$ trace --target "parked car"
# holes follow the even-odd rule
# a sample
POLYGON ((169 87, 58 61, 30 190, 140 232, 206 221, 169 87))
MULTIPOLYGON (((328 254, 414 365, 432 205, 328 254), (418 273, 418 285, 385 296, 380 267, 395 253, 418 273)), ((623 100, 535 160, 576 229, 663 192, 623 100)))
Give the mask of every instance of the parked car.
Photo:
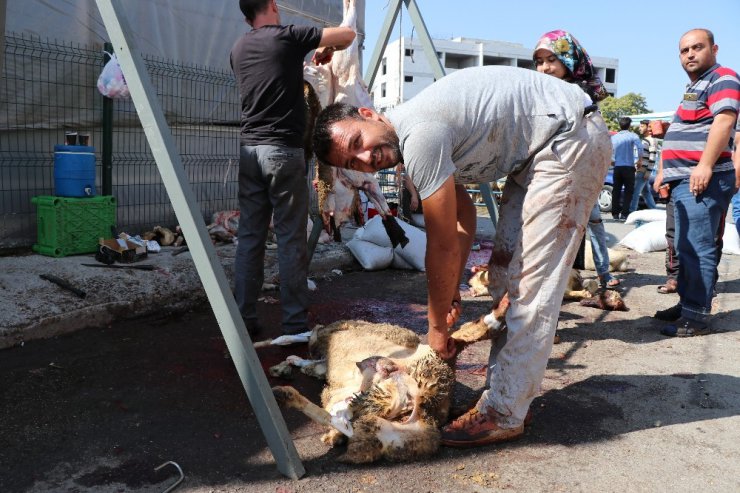
MULTIPOLYGON (((613 176, 613 166, 609 168, 609 169, 605 178, 603 187, 598 198, 598 202, 601 212, 611 212, 612 206, 613 176)), ((649 189, 656 203, 660 202, 664 202, 653 189, 653 185, 657 172, 657 168, 653 168, 649 181, 649 189)), ((645 203, 642 194, 638 205, 638 209, 645 208, 645 203)))

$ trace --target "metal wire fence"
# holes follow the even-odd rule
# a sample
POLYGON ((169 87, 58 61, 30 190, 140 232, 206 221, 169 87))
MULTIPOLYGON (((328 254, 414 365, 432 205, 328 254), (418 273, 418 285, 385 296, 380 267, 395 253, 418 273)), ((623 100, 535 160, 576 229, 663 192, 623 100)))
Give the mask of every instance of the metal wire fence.
MULTIPOLYGON (((104 60, 103 48, 93 48, 21 35, 10 34, 5 36, 5 60, 0 86, 0 249, 31 246, 36 238, 36 219, 31 200, 33 196, 54 194, 54 145, 64 143, 65 132, 74 130, 91 134, 91 145, 96 147, 97 189, 101 193, 101 160, 103 137, 103 98, 95 88, 104 60)), ((196 197, 206 221, 214 211, 237 208, 239 108, 238 91, 231 73, 200 66, 177 63, 144 55, 144 60, 175 140, 196 197)), ((117 198, 117 230, 136 234, 157 224, 174 226, 176 219, 133 105, 128 100, 114 100, 112 116, 113 132, 110 152, 112 156, 112 194, 117 198)))

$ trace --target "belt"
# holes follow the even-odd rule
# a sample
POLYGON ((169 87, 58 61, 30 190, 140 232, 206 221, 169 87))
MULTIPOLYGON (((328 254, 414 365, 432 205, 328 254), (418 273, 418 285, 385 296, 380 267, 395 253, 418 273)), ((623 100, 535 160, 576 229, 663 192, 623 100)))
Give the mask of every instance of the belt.
POLYGON ((583 115, 585 116, 589 114, 599 110, 599 108, 597 104, 594 104, 587 106, 584 108, 584 111, 583 115))

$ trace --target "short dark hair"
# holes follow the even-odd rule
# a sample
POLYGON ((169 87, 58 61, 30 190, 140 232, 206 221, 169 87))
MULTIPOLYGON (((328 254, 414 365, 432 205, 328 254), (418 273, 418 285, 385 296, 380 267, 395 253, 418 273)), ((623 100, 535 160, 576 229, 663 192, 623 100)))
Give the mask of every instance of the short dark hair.
POLYGON ((646 119, 640 121, 640 124, 649 125, 650 121, 646 119))
POLYGON ((317 117, 313 134, 313 144, 314 152, 318 160, 326 164, 335 165, 327 160, 332 147, 331 127, 338 122, 349 118, 354 119, 362 119, 358 107, 345 103, 335 103, 328 106, 321 111, 317 117))
POLYGON ((621 130, 628 130, 630 127, 632 122, 631 118, 627 117, 621 117, 618 119, 618 123, 621 130))
POLYGON ((253 22, 256 16, 267 8, 271 0, 239 0, 239 5, 240 9, 250 24, 253 22))

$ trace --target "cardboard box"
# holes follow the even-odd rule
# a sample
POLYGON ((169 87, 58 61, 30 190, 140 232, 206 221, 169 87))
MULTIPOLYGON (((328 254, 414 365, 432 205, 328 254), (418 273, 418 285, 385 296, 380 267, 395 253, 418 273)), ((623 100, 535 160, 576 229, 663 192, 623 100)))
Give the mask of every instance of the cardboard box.
POLYGON ((123 263, 130 263, 146 257, 147 253, 146 247, 121 238, 113 239, 105 239, 101 238, 99 241, 100 249, 101 253, 110 255, 115 261, 123 263))

